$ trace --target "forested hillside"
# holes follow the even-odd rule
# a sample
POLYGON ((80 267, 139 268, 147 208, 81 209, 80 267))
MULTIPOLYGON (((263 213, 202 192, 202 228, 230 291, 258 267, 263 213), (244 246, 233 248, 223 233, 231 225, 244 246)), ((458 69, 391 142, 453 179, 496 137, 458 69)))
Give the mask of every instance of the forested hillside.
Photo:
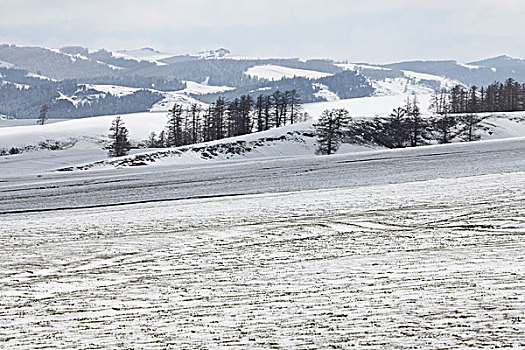
POLYGON ((0 45, 0 115, 16 118, 35 118, 43 104, 49 106, 49 118, 68 118, 147 111, 167 111, 175 102, 189 105, 196 102, 207 104, 213 103, 220 97, 230 102, 242 96, 250 96, 255 101, 259 95, 270 96, 279 91, 296 91, 301 97, 302 103, 306 103, 365 97, 376 94, 421 93, 427 94, 457 85, 451 107, 453 111, 515 110, 524 104, 520 102, 523 87, 513 88, 490 85, 495 81, 504 81, 511 77, 515 81, 525 81, 525 61, 504 56, 465 64, 454 61, 418 61, 379 65, 339 63, 328 59, 301 60, 296 58, 278 59, 235 58, 225 48, 192 55, 176 55, 162 54, 149 47, 134 51, 112 52, 104 49, 90 50, 75 45, 57 49, 0 45), (467 108, 469 96, 474 96, 467 89, 476 88, 483 104, 474 108, 467 108), (198 84, 199 88, 187 89, 188 84, 198 84), (475 86, 488 86, 483 92, 475 86), (504 94, 516 97, 500 97, 504 94))

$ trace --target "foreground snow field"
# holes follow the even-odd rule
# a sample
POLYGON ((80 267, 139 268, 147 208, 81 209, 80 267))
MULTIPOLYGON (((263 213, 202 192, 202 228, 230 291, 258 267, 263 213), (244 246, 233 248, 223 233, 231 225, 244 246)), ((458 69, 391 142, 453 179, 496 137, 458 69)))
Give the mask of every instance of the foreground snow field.
MULTIPOLYGON (((486 120, 492 140, 389 150, 347 144, 340 155, 313 157, 314 140, 280 141, 280 136, 311 130, 311 122, 220 142, 254 142, 263 137, 276 139, 247 154, 208 160, 192 155, 162 159, 144 167, 94 167, 87 171, 54 171, 59 168, 105 159, 100 143, 112 117, 102 117, 35 127, 27 126, 0 128, 1 142, 46 140, 47 135, 76 139, 73 147, 60 151, 38 150, 0 158, 0 344, 8 349, 61 348, 143 348, 147 349, 242 348, 320 349, 329 348, 387 349, 392 348, 525 348, 525 186, 525 137, 508 137, 525 135, 523 113, 486 120)), ((150 129, 164 125, 165 114, 148 113, 125 116, 132 135, 145 137, 150 129)))
MULTIPOLYGON (((525 202, 525 172, 321 190, 226 197, 75 210, 1 216, 0 237, 0 341, 8 348, 22 349, 75 347, 82 348, 293 348, 308 349, 353 347, 361 349, 412 348, 525 347, 523 308, 525 300, 525 202)), ((235 183, 244 179, 223 179, 235 183)), ((38 201, 54 201, 41 196, 38 201)))
POLYGON ((479 175, 525 171, 525 138, 510 139, 463 143, 392 150, 385 150, 351 153, 325 157, 307 156, 279 159, 208 162, 189 164, 171 163, 146 167, 110 168, 99 170, 34 174, 5 177, 0 177, 0 213, 46 210, 60 208, 78 208, 148 201, 175 200, 208 196, 219 196, 357 186, 430 180, 440 178, 455 178, 479 175))

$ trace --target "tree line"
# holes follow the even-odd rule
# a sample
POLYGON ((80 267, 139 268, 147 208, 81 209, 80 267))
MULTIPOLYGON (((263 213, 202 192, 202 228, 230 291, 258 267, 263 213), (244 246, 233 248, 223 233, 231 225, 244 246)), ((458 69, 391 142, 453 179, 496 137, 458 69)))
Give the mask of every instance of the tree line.
POLYGON ((449 143, 456 139, 466 141, 474 141, 480 138, 478 132, 481 128, 481 122, 483 118, 474 114, 457 115, 439 114, 429 118, 422 118, 421 112, 417 98, 414 95, 413 99, 408 98, 404 106, 394 108, 388 117, 378 117, 370 119, 363 119, 355 120, 351 118, 349 112, 344 109, 325 110, 318 121, 314 126, 316 131, 318 154, 334 154, 343 142, 362 143, 372 143, 389 148, 395 148, 414 147, 434 143, 449 143))
POLYGON ((521 84, 510 77, 503 83, 499 82, 495 82, 485 87, 472 86, 468 88, 460 85, 455 86, 449 90, 443 90, 435 92, 432 97, 431 104, 431 108, 432 112, 442 115, 453 113, 470 113, 493 112, 525 111, 525 84, 521 84))
POLYGON ((218 97, 215 102, 204 108, 196 102, 185 109, 182 104, 175 103, 169 112, 166 128, 157 134, 152 131, 145 145, 152 148, 176 147, 248 134, 303 121, 309 118, 307 113, 302 112, 301 98, 296 90, 283 91, 276 91, 269 95, 260 94, 255 98, 249 95, 243 95, 228 101, 223 97, 218 97))

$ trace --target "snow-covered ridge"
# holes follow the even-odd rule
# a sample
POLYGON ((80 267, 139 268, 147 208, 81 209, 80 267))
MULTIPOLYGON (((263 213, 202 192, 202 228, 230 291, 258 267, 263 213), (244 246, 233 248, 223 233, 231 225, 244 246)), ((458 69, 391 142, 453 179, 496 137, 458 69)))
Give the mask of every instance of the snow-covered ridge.
POLYGON ((143 90, 140 88, 135 88, 117 85, 99 85, 90 84, 86 85, 88 89, 93 89, 101 92, 104 93, 110 94, 114 96, 119 97, 130 95, 139 90, 143 90))
MULTIPOLYGON (((366 77, 375 90, 374 96, 393 96, 397 95, 401 96, 409 94, 424 95, 430 95, 438 87, 426 85, 427 81, 434 82, 441 88, 449 88, 458 85, 462 85, 461 82, 441 76, 406 70, 401 70, 402 77, 378 79, 373 79, 366 77)), ((335 65, 346 70, 351 70, 359 72, 363 69, 391 72, 392 69, 383 67, 364 64, 343 63, 335 65)))
POLYGON ((69 57, 72 62, 79 60, 89 61, 90 59, 87 57, 83 55, 79 54, 72 54, 66 53, 59 49, 50 48, 49 51, 65 56, 69 57))
POLYGON ((168 58, 174 56, 173 54, 169 53, 165 53, 157 51, 149 47, 136 50, 123 50, 112 52, 112 56, 116 58, 122 58, 139 62, 144 61, 154 63, 159 66, 167 65, 160 61, 163 59, 168 58))

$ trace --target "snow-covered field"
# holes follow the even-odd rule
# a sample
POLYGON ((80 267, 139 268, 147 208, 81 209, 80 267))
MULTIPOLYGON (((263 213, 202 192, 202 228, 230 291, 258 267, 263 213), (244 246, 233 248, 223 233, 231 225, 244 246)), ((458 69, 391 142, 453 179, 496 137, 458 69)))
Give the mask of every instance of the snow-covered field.
POLYGON ((259 78, 261 79, 274 80, 276 81, 284 78, 303 77, 312 79, 316 79, 332 75, 333 74, 320 72, 317 71, 292 68, 274 65, 261 65, 249 68, 246 72, 247 75, 259 78))
MULTIPOLYGON (((152 349, 207 348, 308 349, 331 348, 382 349, 403 348, 434 349, 525 347, 525 135, 524 113, 509 113, 485 118, 483 141, 391 150, 345 144, 336 156, 316 156, 311 122, 196 146, 192 151, 165 157, 146 167, 93 166, 89 171, 55 171, 107 159, 103 144, 114 115, 66 121, 41 126, 27 125, 0 128, 0 148, 33 146, 52 140, 70 144, 69 148, 57 151, 37 150, 0 158, 0 344, 7 349, 63 348, 143 348, 152 349), (202 157, 204 146, 218 147, 240 144, 251 151, 237 154, 222 153, 210 160, 202 157)), ((406 94, 308 104, 303 108, 315 118, 325 109, 346 108, 357 117, 384 116, 405 102, 406 94)), ((159 132, 166 124, 165 111, 122 115, 134 141, 145 140, 151 131, 159 132)), ((201 93, 217 88, 195 83, 182 92, 174 92, 172 98, 191 98, 188 93, 201 93)), ((134 150, 135 156, 149 156, 170 150, 134 150)), ((425 112, 429 95, 417 95, 425 112)))
POLYGON ((82 348, 352 348, 487 348, 524 346, 525 250, 525 139, 517 139, 334 156, 210 165, 190 168, 121 169, 110 172, 47 174, 40 178, 23 176, 0 183, 0 303, 0 341, 8 348, 20 349, 77 347, 82 348))

